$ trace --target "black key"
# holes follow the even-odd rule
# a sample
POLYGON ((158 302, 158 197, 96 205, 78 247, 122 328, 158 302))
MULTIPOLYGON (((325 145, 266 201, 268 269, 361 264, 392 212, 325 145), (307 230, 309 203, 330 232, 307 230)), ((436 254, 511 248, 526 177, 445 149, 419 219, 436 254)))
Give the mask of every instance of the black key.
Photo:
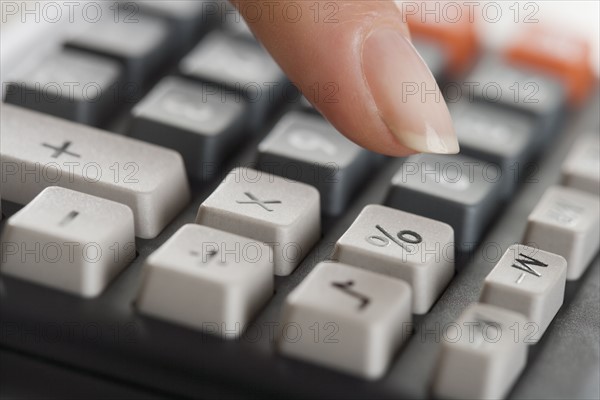
POLYGON ((271 108, 279 103, 286 90, 295 90, 276 63, 261 46, 254 41, 231 35, 223 32, 216 31, 206 36, 181 62, 179 67, 181 72, 188 77, 206 82, 211 82, 223 87, 229 91, 236 91, 246 98, 252 111, 250 123, 253 127, 257 127, 271 108))
POLYGON ((444 78, 444 74, 447 67, 447 57, 442 47, 435 42, 424 38, 413 38, 412 43, 438 82, 444 78))
POLYGON ((314 107, 312 103, 309 102, 307 98, 303 95, 301 95, 296 102, 298 103, 299 107, 302 111, 319 114, 318 110, 314 107))
POLYGON ((122 7, 124 11, 130 10, 132 12, 139 10, 142 14, 146 14, 158 17, 167 21, 174 38, 172 45, 179 50, 184 50, 193 46, 202 34, 208 30, 217 21, 220 8, 219 3, 209 0, 138 0, 135 2, 127 2, 123 3, 122 7))
POLYGON ((72 48, 76 48, 102 55, 117 60, 123 64, 125 71, 124 81, 128 84, 141 85, 164 63, 169 54, 170 31, 167 23, 159 18, 135 13, 131 16, 127 15, 115 22, 114 18, 104 18, 99 22, 91 25, 85 30, 69 40, 66 45, 72 48))
POLYGON ((463 156, 417 155, 408 158, 393 178, 386 201, 388 206, 447 223, 454 228, 456 247, 462 251, 472 250, 480 240, 481 235, 490 221, 501 201, 499 180, 500 176, 497 165, 463 156))
POLYGON ((222 26, 226 31, 237 36, 243 37, 249 39, 254 39, 254 36, 247 24, 241 15, 233 5, 229 2, 222 2, 220 9, 220 15, 222 26))
POLYGON ((46 57, 38 63, 18 71, 16 77, 7 83, 5 101, 31 109, 89 125, 98 125, 114 107, 118 91, 117 84, 122 73, 122 68, 116 61, 75 50, 63 49, 46 57))
POLYGON ((526 176, 531 166, 529 162, 535 150, 536 135, 533 117, 527 114, 483 102, 475 102, 462 101, 455 103, 450 103, 449 107, 462 154, 498 165, 502 174, 501 182, 503 197, 509 196, 514 190, 518 182, 526 176))
POLYGON ((233 149, 243 136, 247 109, 246 102, 234 94, 225 92, 213 86, 176 77, 167 77, 157 84, 147 96, 132 110, 133 120, 130 129, 130 136, 173 149, 182 154, 188 174, 198 179, 209 179, 216 173, 225 156, 233 149))
POLYGON ((519 66, 509 64, 499 59, 488 57, 479 62, 473 71, 465 80, 464 84, 466 88, 463 94, 463 98, 473 98, 478 101, 492 103, 531 115, 535 118, 537 143, 541 144, 546 142, 549 137, 556 132, 565 114, 566 95, 563 87, 559 81, 550 76, 534 70, 519 66))
POLYGON ((264 171, 316 186, 321 195, 321 208, 325 214, 335 215, 342 212, 354 193, 372 171, 374 166, 382 157, 363 149, 347 139, 319 115, 291 112, 283 117, 264 140, 259 144, 257 164, 264 171))

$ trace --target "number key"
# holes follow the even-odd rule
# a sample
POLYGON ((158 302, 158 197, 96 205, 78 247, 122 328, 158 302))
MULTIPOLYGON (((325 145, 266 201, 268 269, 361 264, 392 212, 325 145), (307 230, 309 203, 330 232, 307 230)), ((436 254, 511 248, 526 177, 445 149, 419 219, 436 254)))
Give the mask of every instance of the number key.
POLYGON ((391 207, 447 223, 453 227, 457 250, 468 251, 477 243, 501 200, 502 187, 500 183, 501 171, 496 164, 460 156, 420 155, 407 158, 394 178, 385 203, 391 207))
POLYGON ((472 102, 462 101, 449 104, 449 108, 461 148, 461 154, 496 164, 500 167, 502 174, 501 184, 503 188, 503 197, 508 197, 514 190, 520 178, 525 174, 528 161, 535 150, 535 138, 534 123, 532 117, 514 110, 507 109, 483 102, 472 102))
POLYGON ((18 71, 14 81, 7 83, 6 96, 6 102, 89 125, 99 125, 105 116, 112 110, 118 82, 121 75, 121 67, 115 61, 76 50, 64 49, 45 58, 38 64, 30 66, 18 71))
POLYGON ((242 99, 236 99, 234 94, 225 92, 218 88, 176 77, 166 77, 131 111, 134 117, 130 133, 133 137, 176 150, 181 154, 185 162, 188 174, 202 180, 211 178, 216 173, 224 158, 244 136, 244 118, 247 109, 246 102, 242 99))
POLYGON ((371 173, 378 156, 358 146, 343 136, 320 116, 295 112, 284 116, 265 139, 259 144, 258 165, 262 170, 315 186, 321 194, 321 205, 324 213, 334 215, 341 213, 350 200, 351 196, 371 173))
POLYGON ((257 127, 271 108, 278 103, 288 83, 285 75, 265 50, 255 41, 225 33, 215 31, 206 36, 180 63, 179 68, 182 74, 190 78, 206 82, 211 82, 237 92, 242 96, 247 99, 252 109, 250 123, 251 127, 257 127))

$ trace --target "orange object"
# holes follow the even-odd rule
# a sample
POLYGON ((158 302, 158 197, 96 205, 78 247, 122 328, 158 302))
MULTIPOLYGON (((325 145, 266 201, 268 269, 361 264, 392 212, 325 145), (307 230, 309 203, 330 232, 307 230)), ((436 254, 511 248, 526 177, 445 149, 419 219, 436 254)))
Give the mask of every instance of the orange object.
POLYGON ((569 100, 571 104, 577 105, 587 98, 595 83, 595 76, 590 62, 591 52, 590 43, 582 38, 552 29, 545 29, 541 27, 527 29, 521 37, 506 49, 506 56, 512 62, 529 66, 556 76, 562 81, 567 90, 569 100))
POLYGON ((433 2, 428 5, 423 1, 420 6, 413 9, 407 7, 404 14, 411 33, 415 37, 423 37, 439 43, 445 50, 449 56, 448 64, 448 74, 455 76, 464 73, 469 69, 475 60, 479 49, 479 42, 475 27, 475 13, 469 8, 453 3, 451 8, 446 6, 441 2, 433 2))

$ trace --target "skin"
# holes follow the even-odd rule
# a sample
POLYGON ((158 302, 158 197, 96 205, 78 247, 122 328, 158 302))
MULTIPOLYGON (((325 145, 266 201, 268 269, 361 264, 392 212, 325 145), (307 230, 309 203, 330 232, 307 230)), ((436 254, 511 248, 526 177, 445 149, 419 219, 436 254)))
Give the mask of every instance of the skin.
POLYGON ((250 28, 290 78, 310 101, 340 132, 359 145, 376 152, 392 156, 404 156, 419 152, 442 153, 457 153, 459 149, 448 110, 432 75, 410 42, 409 30, 396 3, 390 0, 374 1, 348 1, 324 2, 306 1, 271 2, 267 1, 235 0, 234 4, 246 20, 250 28), (425 88, 430 95, 423 97, 420 93, 411 97, 405 94, 406 84, 425 88), (288 10, 288 18, 283 10, 286 3, 294 3, 288 10), (256 17, 256 5, 262 8, 261 18, 256 17), (333 92, 333 101, 324 101, 325 97, 333 92))

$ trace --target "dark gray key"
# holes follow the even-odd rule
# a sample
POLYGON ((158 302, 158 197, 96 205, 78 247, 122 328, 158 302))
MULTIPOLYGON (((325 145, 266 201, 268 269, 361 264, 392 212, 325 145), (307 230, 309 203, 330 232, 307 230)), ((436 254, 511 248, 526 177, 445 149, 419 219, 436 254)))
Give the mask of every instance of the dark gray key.
POLYGON ((335 215, 341 213, 349 201, 351 196, 371 172, 373 167, 381 157, 362 148, 347 139, 320 116, 296 112, 291 112, 283 117, 258 147, 258 167, 264 171, 316 186, 321 195, 321 208, 325 214, 335 215))
POLYGON ((535 125, 533 118, 529 115, 483 102, 469 102, 464 100, 457 103, 450 103, 449 108, 460 145, 461 154, 496 164, 501 168, 502 177, 503 196, 509 196, 514 190, 518 182, 530 172, 530 166, 529 161, 535 149, 535 125))
POLYGON ((220 16, 222 25, 225 30, 237 36, 243 37, 254 40, 254 36, 247 24, 239 12, 235 8, 231 3, 227 2, 222 2, 220 9, 220 16))
POLYGON ((509 64, 503 60, 489 57, 481 60, 464 82, 466 88, 462 96, 468 98, 472 97, 477 100, 493 103, 535 116, 538 132, 538 143, 543 143, 557 128, 564 115, 566 98, 564 89, 559 81, 549 76, 527 68, 509 64))
POLYGON ((135 13, 129 18, 122 18, 115 22, 114 18, 103 18, 99 23, 90 24, 90 27, 69 40, 66 45, 70 47, 88 51, 115 59, 122 63, 125 69, 125 83, 140 85, 161 65, 169 54, 169 41, 170 37, 168 25, 165 21, 155 17, 135 13))
POLYGON ((216 173, 220 164, 244 133, 244 124, 247 108, 246 102, 235 94, 227 93, 211 85, 176 77, 166 77, 132 110, 133 120, 130 129, 130 136, 166 147, 172 148, 182 154, 188 174, 198 179, 209 179, 216 173))
POLYGON ((215 83, 229 90, 238 92, 247 99, 252 111, 250 123, 254 127, 258 126, 268 111, 275 105, 279 103, 285 90, 291 86, 284 74, 278 66, 263 48, 253 41, 231 35, 223 32, 216 31, 206 36, 180 63, 180 70, 185 76, 207 82, 215 83))
POLYGON ((219 3, 208 0, 138 0, 135 2, 125 2, 122 6, 123 10, 133 12, 138 10, 142 13, 158 17, 165 20, 173 34, 174 39, 172 44, 179 50, 184 50, 193 46, 202 34, 216 22, 218 13, 220 8, 219 3))
POLYGON ((445 70, 447 66, 447 56, 442 47, 432 41, 422 38, 417 39, 415 37, 412 42, 414 46, 438 82, 443 79, 445 70))
POLYGON ((313 106, 304 95, 300 94, 296 101, 301 111, 313 113, 319 115, 319 111, 313 106))
POLYGON ((501 185, 497 182, 501 178, 497 165, 462 156, 418 155, 407 159, 393 178, 386 201, 388 206, 447 223, 454 228, 456 247, 462 251, 468 251, 474 248, 501 201, 501 185))
POLYGON ((39 62, 18 71, 13 79, 8 81, 5 97, 6 102, 22 106, 31 109, 89 125, 98 125, 114 107, 118 89, 117 84, 122 72, 120 65, 115 61, 80 51, 63 49, 46 57, 39 62))

